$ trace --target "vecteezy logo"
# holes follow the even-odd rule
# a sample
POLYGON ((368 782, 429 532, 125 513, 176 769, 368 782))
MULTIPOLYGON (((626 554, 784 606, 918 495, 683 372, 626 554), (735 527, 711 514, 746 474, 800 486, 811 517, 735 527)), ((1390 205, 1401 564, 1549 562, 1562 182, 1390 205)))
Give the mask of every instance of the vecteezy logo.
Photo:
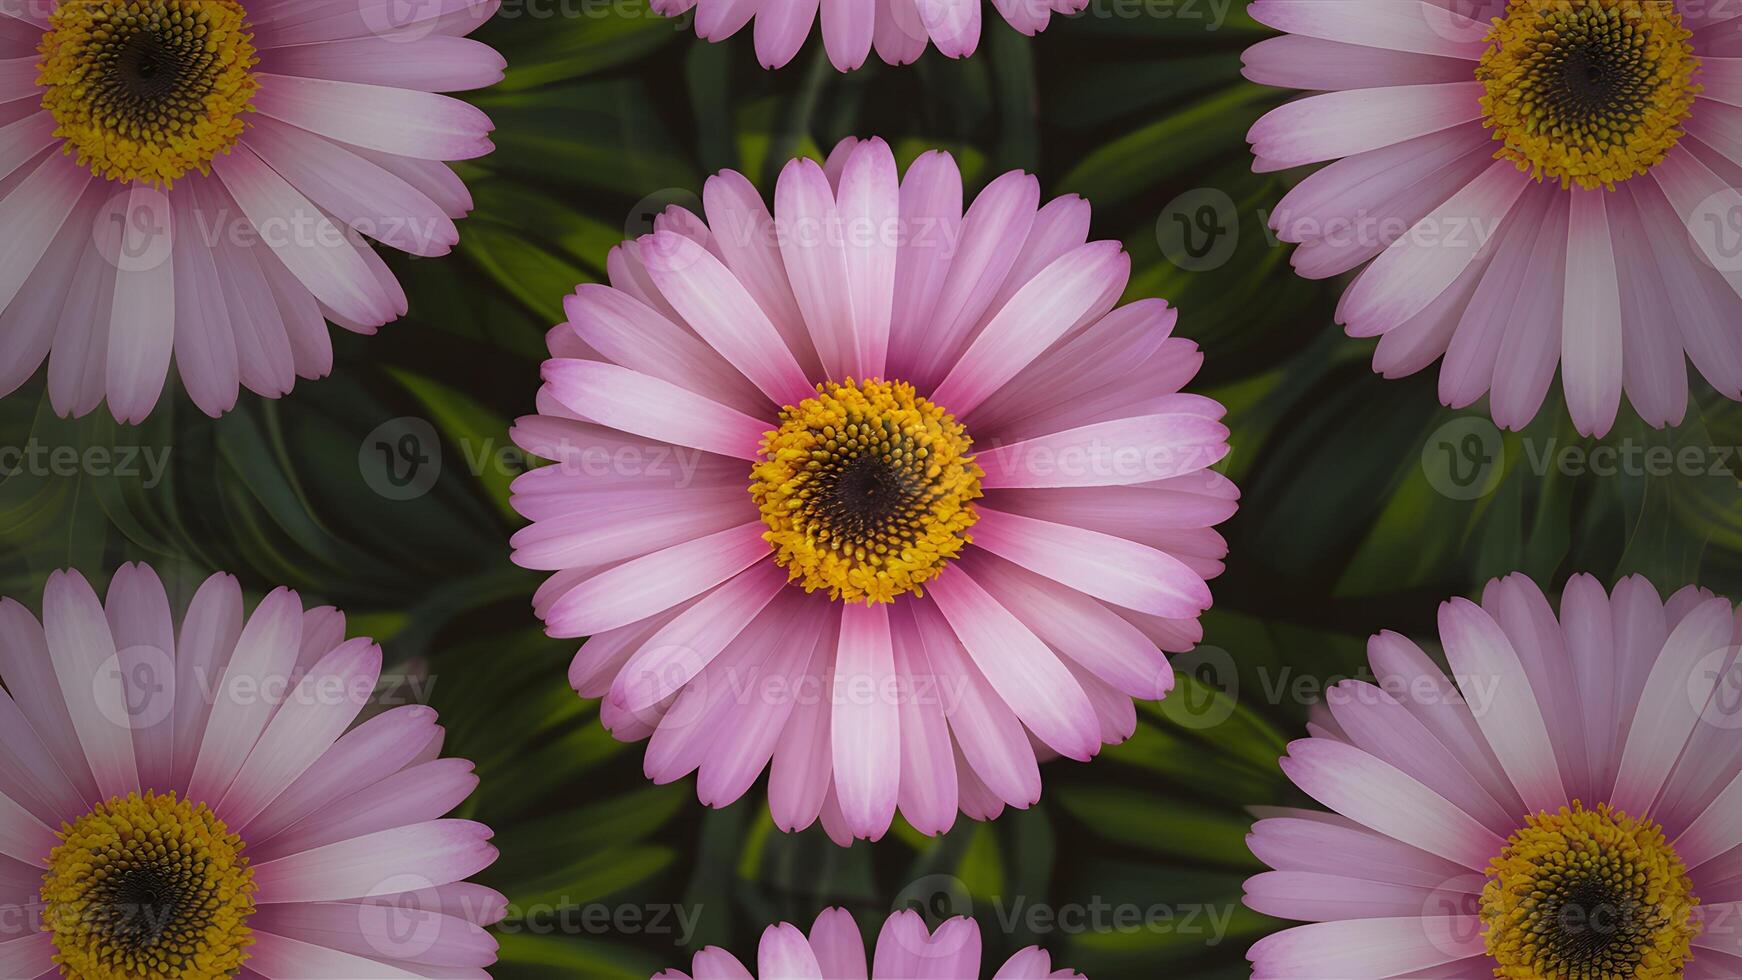
POLYGON ((1221 267, 1232 257, 1239 240, 1239 215, 1233 200, 1223 191, 1213 188, 1199 188, 1179 195, 1164 208, 1157 222, 1157 240, 1165 257, 1179 269, 1194 272, 1207 271, 1221 267))
POLYGON ((427 420, 414 417, 399 417, 380 424, 366 436, 359 449, 359 470, 367 485, 378 494, 390 500, 409 500, 421 497, 433 487, 440 474, 442 461, 440 441, 433 427, 427 420))
POLYGON ((104 718, 118 727, 135 731, 150 729, 167 719, 173 711, 174 661, 168 653, 153 646, 139 645, 122 649, 101 664, 92 679, 92 691, 95 704, 104 718))
POLYGON ((1465 501, 1483 498, 1497 489, 1505 470, 1505 445, 1499 429, 1486 417, 1464 416, 1441 425, 1429 438, 1422 449, 1421 462, 1424 474, 1432 487, 1446 498, 1465 501))

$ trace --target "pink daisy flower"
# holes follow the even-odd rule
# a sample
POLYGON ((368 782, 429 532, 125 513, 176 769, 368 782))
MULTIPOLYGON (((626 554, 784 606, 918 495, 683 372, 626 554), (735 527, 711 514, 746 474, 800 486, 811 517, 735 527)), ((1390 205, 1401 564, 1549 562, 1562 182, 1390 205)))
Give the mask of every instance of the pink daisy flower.
POLYGON ((289 393, 297 378, 322 378, 333 366, 326 320, 365 334, 406 312, 406 294, 364 237, 422 257, 446 254, 458 240, 453 220, 469 212, 471 197, 444 161, 474 158, 490 151, 488 118, 464 102, 437 93, 486 86, 502 78, 503 61, 491 48, 463 37, 492 16, 500 0, 438 0, 406 6, 389 0, 24 0, 0 6, 0 283, 0 395, 17 389, 46 359, 48 396, 60 415, 89 414, 105 399, 119 422, 140 422, 157 403, 172 361, 196 407, 215 417, 234 406, 240 386, 268 398, 289 393))
POLYGON ((1286 195, 1270 221, 1282 240, 1299 244, 1291 264, 1314 280, 1362 269, 1343 295, 1335 316, 1352 337, 1379 337, 1373 367, 1388 378, 1412 374, 1443 358, 1438 393, 1447 405, 1464 408, 1488 394, 1493 420, 1520 429, 1536 415, 1559 368, 1570 415, 1581 434, 1604 435, 1613 426, 1623 391, 1645 422, 1658 427, 1682 421, 1688 400, 1687 358, 1727 398, 1742 399, 1742 220, 1742 15, 1736 5, 1688 0, 1253 0, 1252 17, 1287 33, 1247 50, 1245 76, 1257 82, 1321 92, 1275 109, 1248 134, 1261 172, 1334 161, 1286 195))
MULTIPOLYGON (((694 8, 696 35, 711 42, 723 41, 754 21, 754 42, 758 59, 765 68, 778 68, 788 64, 805 43, 820 12, 823 45, 832 64, 842 73, 860 68, 874 47, 880 59, 893 66, 914 63, 931 43, 948 58, 972 56, 979 42, 982 24, 982 0, 821 0, 705 0, 651 0, 655 12, 676 17, 694 8)), ((1030 37, 1044 29, 1054 13, 1069 15, 1085 10, 1089 0, 993 0, 995 8, 1011 27, 1030 37)))
POLYGON ((1285 809, 1264 812, 1248 839, 1253 853, 1275 870, 1248 880, 1245 903, 1261 913, 1310 922, 1263 939, 1248 952, 1257 978, 1355 980, 1402 977, 1634 980, 1742 977, 1736 915, 1742 911, 1742 672, 1736 659, 1739 621, 1731 603, 1690 586, 1664 602, 1643 578, 1628 578, 1609 595, 1590 575, 1571 578, 1557 613, 1531 579, 1516 575, 1489 583, 1480 605, 1459 598, 1441 606, 1439 622, 1450 678, 1413 643, 1389 631, 1371 639, 1368 655, 1376 682, 1344 681, 1315 710, 1309 738, 1292 743, 1281 767, 1296 785, 1335 813, 1285 809))
POLYGON ((344 639, 344 616, 329 607, 304 610, 295 592, 277 589, 246 617, 237 580, 221 574, 205 581, 178 620, 157 575, 145 564, 119 568, 103 602, 77 572, 55 572, 45 587, 42 623, 9 597, 0 602, 0 976, 12 978, 340 978, 486 977, 498 945, 484 929, 505 914, 503 896, 463 880, 495 861, 488 828, 470 821, 438 819, 467 798, 478 783, 469 761, 439 758, 443 735, 431 708, 394 708, 352 728, 381 672, 381 650, 367 638, 344 639))
MULTIPOLYGON (((919 913, 905 909, 885 919, 868 968, 863 938, 850 912, 837 908, 821 912, 807 935, 789 922, 767 927, 758 948, 757 972, 753 974, 731 953, 713 946, 696 953, 689 975, 674 969, 655 974, 651 980, 712 980, 823 980, 979 980, 982 946, 978 923, 960 916, 943 922, 935 932, 929 931, 919 913)), ((1046 980, 1050 978, 1082 978, 1075 970, 1053 969, 1049 954, 1035 946, 1016 953, 994 974, 994 980, 1046 980)))
POLYGON ((1038 180, 1014 170, 993 180, 963 213, 961 174, 947 153, 922 154, 900 180, 887 144, 846 140, 824 165, 794 159, 779 176, 773 216, 747 178, 727 170, 706 182, 704 219, 675 207, 609 255, 610 285, 583 285, 565 303, 570 320, 551 332, 536 416, 519 420, 513 437, 528 453, 557 462, 518 478, 512 504, 533 523, 512 540, 519 565, 555 572, 534 597, 551 636, 588 637, 569 674, 580 695, 603 698, 602 721, 622 741, 649 739, 645 772, 661 784, 697 771, 701 802, 731 804, 770 766, 769 802, 778 826, 794 831, 820 819, 836 841, 881 837, 897 810, 926 835, 950 829, 958 810, 980 820, 1039 798, 1039 761, 1054 753, 1082 761, 1134 731, 1133 698, 1160 699, 1174 683, 1164 654, 1194 646, 1226 545, 1211 527, 1234 513, 1237 491, 1209 467, 1228 452, 1220 404, 1180 391, 1202 362, 1194 343, 1170 336, 1177 314, 1158 299, 1114 308, 1128 283, 1129 260, 1116 241, 1088 242, 1089 204, 1072 196, 1041 205, 1038 180))

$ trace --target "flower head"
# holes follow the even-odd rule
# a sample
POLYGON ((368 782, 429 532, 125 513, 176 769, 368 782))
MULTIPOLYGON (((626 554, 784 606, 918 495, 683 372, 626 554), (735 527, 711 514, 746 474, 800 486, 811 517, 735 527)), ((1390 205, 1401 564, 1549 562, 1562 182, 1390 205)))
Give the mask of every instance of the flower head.
POLYGON ((451 976, 454 969, 480 970, 496 960, 496 943, 484 929, 505 913, 503 896, 463 880, 494 862, 489 829, 470 821, 441 819, 478 785, 469 762, 438 758, 443 737, 432 710, 418 705, 393 709, 354 726, 381 672, 381 650, 366 638, 344 640, 344 616, 327 607, 304 611, 296 594, 280 588, 246 616, 238 583, 223 574, 206 580, 180 615, 173 614, 163 583, 147 565, 118 568, 104 602, 77 572, 56 572, 46 584, 41 622, 12 599, 0 600, 0 857, 1 881, 0 965, 6 976, 37 977, 57 972, 90 980, 217 980, 238 975, 387 977, 451 976))
POLYGON ((1253 852, 1274 870, 1248 880, 1245 902, 1258 912, 1310 922, 1262 940, 1249 952, 1257 976, 1371 978, 1426 975, 1615 980, 1732 974, 1741 965, 1728 917, 1742 860, 1742 719, 1737 716, 1739 619, 1730 602, 1689 587, 1664 602, 1644 579, 1624 579, 1610 595, 1589 575, 1568 582, 1558 614, 1533 581, 1517 575, 1490 583, 1480 605, 1459 599, 1441 606, 1440 631, 1450 677, 1412 642, 1390 632, 1374 637, 1368 649, 1375 680, 1340 683, 1315 710, 1309 738, 1292 743, 1281 765, 1291 781, 1335 814, 1289 809, 1266 811, 1248 839, 1253 852))
POLYGON ((488 47, 463 37, 492 14, 500 1, 423 3, 408 14, 372 0, 336 12, 323 4, 278 4, 257 0, 29 0, 0 9, 0 60, 29 71, 6 71, 0 89, 0 221, 8 239, 0 251, 0 394, 14 391, 46 361, 49 401, 63 415, 86 415, 104 402, 122 423, 144 420, 158 402, 172 363, 195 406, 213 417, 232 408, 241 388, 275 398, 333 366, 327 322, 368 333, 406 312, 405 293, 367 239, 420 256, 445 255, 459 239, 454 221, 471 210, 470 196, 444 161, 476 158, 491 150, 489 120, 468 104, 439 93, 487 86, 500 78, 504 61, 488 47))
POLYGON ((1237 491, 1210 467, 1228 452, 1220 404, 1181 391, 1201 362, 1195 344, 1170 336, 1177 315, 1158 299, 1117 307, 1129 261, 1116 242, 1088 242, 1089 206, 1070 196, 1040 206, 1038 182, 1020 171, 999 176, 963 211, 961 175, 947 154, 925 153, 901 176, 884 142, 847 140, 823 166, 796 159, 780 175, 773 214, 744 177, 728 171, 708 180, 703 217, 675 208, 610 255, 610 285, 583 285, 566 303, 569 321, 552 331, 537 414, 514 427, 519 446, 552 462, 516 482, 513 505, 533 523, 514 537, 516 562, 553 573, 534 601, 552 636, 587 637, 569 677, 619 739, 648 739, 647 775, 663 783, 697 772, 701 800, 721 806, 740 798, 766 768, 776 823, 791 831, 820 820, 838 842, 881 837, 897 812, 928 835, 948 830, 959 811, 981 819, 1039 798, 1039 762, 1055 753, 1082 761, 1134 731, 1133 698, 1161 698, 1174 683, 1163 652, 1191 648, 1226 546, 1212 528, 1234 512, 1237 491))
POLYGON ((1488 395, 1491 415, 1504 428, 1521 428, 1536 416, 1559 369, 1569 413, 1581 434, 1604 435, 1615 425, 1623 392, 1650 425, 1679 424, 1689 401, 1686 359, 1724 396, 1742 400, 1742 333, 1723 327, 1742 318, 1742 273, 1733 240, 1742 207, 1741 91, 1732 77, 1738 10, 1689 0, 1487 0, 1396 3, 1254 0, 1252 16, 1286 33, 1247 50, 1246 75, 1254 81, 1317 92, 1268 113, 1248 133, 1261 172, 1335 161, 1300 182, 1280 203, 1271 221, 1282 240, 1298 244, 1291 262, 1303 277, 1326 278, 1359 270, 1335 314, 1351 336, 1379 338, 1373 367, 1389 378, 1412 374, 1442 358, 1439 393, 1446 405, 1463 408, 1488 395))

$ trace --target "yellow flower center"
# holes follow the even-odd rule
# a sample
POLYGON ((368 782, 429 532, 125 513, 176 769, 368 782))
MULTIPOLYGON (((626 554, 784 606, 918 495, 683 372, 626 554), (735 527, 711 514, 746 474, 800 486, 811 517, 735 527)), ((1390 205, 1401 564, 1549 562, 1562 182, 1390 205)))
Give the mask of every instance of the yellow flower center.
POLYGON ((38 84, 44 88, 42 107, 52 113, 66 150, 100 177, 167 187, 193 169, 207 174, 212 158, 231 149, 245 128, 242 117, 259 85, 251 72, 257 60, 243 7, 233 0, 65 0, 50 17, 50 29, 41 40, 38 84))
POLYGON ((978 519, 971 502, 980 496, 981 468, 967 455, 972 442, 954 418, 901 381, 844 382, 818 384, 818 395, 782 411, 780 428, 764 438, 761 459, 753 466, 750 492, 760 508, 775 559, 806 592, 823 589, 842 601, 890 602, 939 574, 971 539, 966 532, 978 519))
POLYGON ((1588 188, 1609 187, 1645 172, 1663 160, 1680 139, 1697 92, 1700 63, 1673 0, 1514 0, 1486 38, 1491 43, 1476 72, 1486 91, 1482 101, 1486 125, 1502 145, 1495 158, 1511 159, 1535 177, 1588 188))
POLYGON ((1666 980, 1681 977, 1699 927, 1693 915, 1697 900, 1682 862, 1655 823, 1633 819, 1604 805, 1593 811, 1577 803, 1554 814, 1539 813, 1511 838, 1491 866, 1481 902, 1488 954, 1498 961, 1494 976, 1522 980, 1666 980))
POLYGON ((234 975, 247 959, 246 948, 254 942, 247 921, 254 909, 254 885, 241 842, 204 804, 194 805, 170 795, 113 797, 59 832, 63 842, 52 851, 41 891, 56 952, 54 959, 67 976, 90 980, 212 980, 234 975))

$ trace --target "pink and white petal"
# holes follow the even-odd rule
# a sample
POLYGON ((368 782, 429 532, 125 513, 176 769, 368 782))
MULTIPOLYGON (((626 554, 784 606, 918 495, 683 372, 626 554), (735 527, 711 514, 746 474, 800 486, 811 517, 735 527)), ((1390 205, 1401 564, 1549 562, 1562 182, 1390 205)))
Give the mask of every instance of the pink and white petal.
POLYGON ((1520 294, 1529 285, 1526 272, 1557 195, 1532 186, 1496 228, 1497 241, 1492 259, 1463 312, 1448 347, 1439 378, 1439 396, 1446 405, 1459 408, 1472 404, 1490 389, 1512 310, 1520 303, 1520 294))
POLYGON ((866 958, 863 939, 850 912, 840 907, 823 910, 814 922, 809 933, 808 942, 824 975, 832 980, 866 980, 866 958))
POLYGON ((54 232, 35 267, 0 314, 0 395, 10 394, 38 372, 55 342, 60 312, 65 305, 78 265, 91 240, 84 232, 93 226, 108 195, 104 189, 93 184, 77 199, 58 232, 54 232))
POLYGON ((406 825, 426 822, 444 817, 465 801, 479 783, 472 763, 464 759, 444 758, 409 766, 340 801, 337 805, 311 815, 287 831, 249 849, 252 862, 263 862, 406 825))
POLYGON ((1117 295, 1130 275, 1130 259, 1119 242, 1095 242, 1080 246, 1053 262, 1020 288, 980 333, 930 397, 958 416, 967 414, 1016 375, 1053 343, 1097 312, 1096 307, 1110 291, 1117 295))
POLYGON ((124 425, 143 421, 156 404, 163 387, 173 348, 176 308, 172 242, 162 237, 175 235, 170 201, 161 191, 141 185, 133 185, 118 215, 124 219, 116 265, 115 286, 105 361, 105 383, 111 414, 124 425))
POLYGON ((379 961, 319 945, 262 931, 256 934, 249 952, 249 971, 268 980, 420 980, 420 975, 379 961))
POLYGON ((666 231, 640 239, 642 260, 653 283, 698 335, 777 404, 796 404, 815 392, 778 331, 757 303, 729 269, 707 249, 691 239, 666 231))
POLYGON ((488 842, 491 829, 472 821, 443 819, 405 826, 314 849, 254 866, 254 879, 258 889, 256 901, 263 905, 303 902, 321 902, 381 896, 406 891, 406 881, 419 883, 418 887, 433 887, 462 880, 493 864, 498 852, 488 842))
POLYGON ((900 701, 887 604, 844 605, 832 689, 835 700, 830 720, 834 784, 846 825, 854 837, 877 840, 887 831, 897 806, 901 772, 900 701))
POLYGON ((832 626, 830 607, 792 590, 785 590, 770 603, 771 615, 777 615, 784 627, 773 634, 758 678, 768 684, 769 696, 744 699, 724 728, 736 733, 732 739, 714 739, 697 779, 697 798, 705 805, 724 808, 747 792, 773 758, 782 735, 801 702, 803 680, 815 676, 830 654, 821 648, 826 626, 832 626))
POLYGON ((752 295, 769 319, 773 322, 808 378, 821 376, 821 365, 784 265, 777 228, 759 191, 741 174, 727 169, 709 178, 704 186, 703 198, 709 226, 726 265, 752 295))
POLYGON ((964 571, 954 570, 929 584, 930 595, 992 687, 1036 738, 1062 755, 1082 762, 1090 758, 1100 749, 1099 726, 1088 698, 1052 650, 964 571))
POLYGON ((1571 658, 1579 712, 1580 734, 1589 760, 1590 780, 1587 786, 1574 789, 1580 799, 1607 797, 1619 766, 1619 744, 1616 728, 1617 655, 1615 648, 1615 631, 1609 597, 1596 577, 1582 574, 1571 577, 1563 590, 1560 623, 1565 635, 1565 648, 1579 653, 1571 658))
POLYGON ((1731 606, 1726 599, 1711 599, 1700 604, 1677 625, 1665 643, 1642 692, 1622 751, 1618 777, 1609 801, 1613 807, 1627 813, 1650 813, 1669 781, 1675 764, 1699 725, 1708 700, 1722 680, 1724 672, 1710 670, 1711 656, 1731 649, 1734 630, 1731 606))
POLYGON ((874 36, 875 20, 875 5, 858 0, 821 0, 821 22, 825 49, 831 62, 838 71, 847 72, 861 67, 870 52, 874 36))
POLYGON ((1465 892, 1446 892, 1437 888, 1368 881, 1334 874, 1307 872, 1272 872, 1252 876, 1245 884, 1245 905, 1255 911, 1278 918, 1312 922, 1325 922, 1354 919, 1405 918, 1426 913, 1480 915, 1478 896, 1465 892))
MULTIPOLYGON (((1629 186, 1655 260, 1651 268, 1663 279, 1670 310, 1680 329, 1682 343, 1693 363, 1710 384, 1732 398, 1742 398, 1742 343, 1718 326, 1732 318, 1736 310, 1735 279, 1727 280, 1715 270, 1729 265, 1721 256, 1715 260, 1708 252, 1718 246, 1693 240, 1687 229, 1697 227, 1705 234, 1711 234, 1711 217, 1693 213, 1712 204, 1689 204, 1686 218, 1667 195, 1666 177, 1659 177, 1657 189, 1645 185, 1629 186)), ((1677 176, 1697 185, 1702 166, 1691 158, 1677 176)), ((1705 190, 1703 186, 1691 188, 1681 183, 1683 199, 1705 190)), ((1717 191, 1707 201, 1728 201, 1731 191, 1717 191)))
POLYGON ((904 687, 899 703, 900 755, 899 807, 906 821, 923 835, 931 836, 947 832, 954 824, 958 810, 958 782, 953 745, 946 716, 951 695, 944 688, 941 675, 933 669, 911 604, 897 604, 890 612, 894 668, 904 687))
POLYGON ((1605 436, 1615 421, 1623 385, 1623 327, 1617 261, 1603 191, 1572 191, 1563 310, 1561 362, 1569 409, 1580 435, 1605 436))
POLYGON ((996 178, 979 193, 963 217, 955 240, 942 245, 947 250, 953 244, 943 285, 930 312, 930 323, 919 327, 917 349, 909 357, 913 366, 908 378, 922 393, 932 390, 954 366, 998 294, 1020 254, 1020 244, 1027 239, 1039 207, 1040 187, 1035 176, 1012 170, 996 178))
POLYGON ((1498 350, 1490 399, 1491 413, 1496 424, 1507 430, 1520 430, 1534 418, 1549 390, 1562 349, 1562 308, 1567 270, 1567 236, 1570 213, 1570 195, 1557 195, 1545 218, 1534 251, 1524 273, 1526 283, 1508 317, 1505 335, 1498 350))
POLYGON ((1485 679, 1493 683, 1490 702, 1471 706, 1476 721, 1496 753, 1500 764, 1530 811, 1555 812, 1568 801, 1548 727, 1532 683, 1511 641, 1489 613, 1461 597, 1441 605, 1439 616, 1440 635, 1454 676, 1485 679))
POLYGON ((975 545, 1052 580, 1114 604, 1165 618, 1192 618, 1211 606, 1211 596, 1205 580, 1178 558, 1163 551, 1104 533, 982 508, 974 532, 975 545))
MULTIPOLYGON (((105 207, 92 214, 94 220, 71 280, 71 288, 59 315, 48 363, 47 380, 51 406, 62 416, 80 417, 94 410, 106 395, 106 360, 118 264, 110 260, 120 252, 122 232, 119 224, 102 222, 103 215, 112 212, 105 207)), ((63 233, 79 233, 72 228, 63 233)))
POLYGON ((34 816, 22 804, 0 794, 0 854, 35 867, 47 866, 49 854, 60 844, 60 838, 55 831, 34 816))
POLYGON ((818 12, 819 0, 767 0, 756 13, 754 25, 754 44, 759 62, 764 68, 774 69, 783 67, 792 60, 810 34, 818 12))
POLYGON ((1489 582, 1483 592, 1482 607, 1506 633, 1535 692, 1555 750, 1563 787, 1571 794, 1576 789, 1590 784, 1590 772, 1572 655, 1565 642, 1565 634, 1541 588, 1527 576, 1515 573, 1489 582))
POLYGON ((384 903, 299 903, 262 906, 249 921, 252 930, 368 959, 441 967, 489 967, 497 961, 498 943, 487 931, 465 920, 417 907, 404 908, 384 903))
POLYGON ((1019 719, 963 648, 955 631, 933 601, 911 604, 918 634, 944 697, 944 712, 957 746, 956 769, 962 782, 957 791, 963 812, 989 819, 1005 803, 1025 809, 1041 797, 1041 779, 1033 746, 1019 719), (990 809, 976 805, 971 798, 978 792, 998 802, 990 809))
POLYGON ((176 649, 174 623, 163 584, 149 565, 128 563, 119 567, 112 577, 104 607, 118 656, 117 666, 129 710, 125 720, 131 731, 141 786, 154 788, 169 785, 173 777, 173 716, 178 695, 174 666, 176 649))
POLYGON ((1665 278, 1658 271, 1658 259, 1650 250, 1650 241, 1630 193, 1618 193, 1606 200, 1606 211, 1612 230, 1611 238, 1617 266, 1619 293, 1622 305, 1623 345, 1622 362, 1626 395, 1645 423, 1655 426, 1678 425, 1685 419, 1688 399, 1688 367, 1678 331, 1664 331, 1663 319, 1673 316, 1665 278))
POLYGON ((837 208, 846 236, 843 243, 848 292, 852 311, 854 360, 858 377, 885 377, 890 340, 892 311, 900 234, 901 200, 895 159, 888 145, 879 137, 858 142, 845 162, 837 194, 837 208))
POLYGON ((323 305, 356 322, 376 327, 395 317, 395 300, 381 289, 370 267, 358 250, 368 247, 355 242, 310 201, 243 144, 214 161, 214 170, 262 240, 323 305), (271 233, 271 229, 288 220, 298 227, 312 222, 312 229, 306 237, 271 233))
POLYGON ((1193 414, 1156 414, 1098 422, 983 450, 975 458, 985 472, 981 484, 987 488, 1019 488, 1124 486, 1171 478, 1203 470, 1224 458, 1228 451, 1228 428, 1216 420, 1193 414))
POLYGON ((247 219, 234 217, 238 206, 217 177, 185 184, 184 191, 196 198, 194 220, 213 224, 214 244, 194 243, 193 247, 211 261, 220 289, 215 329, 229 332, 240 385, 264 397, 278 397, 292 390, 296 377, 296 354, 289 341, 289 333, 265 272, 265 264, 278 262, 263 245, 244 245, 227 237, 242 230, 228 223, 247 219))
POLYGON ((43 633, 62 697, 100 793, 105 797, 124 796, 141 790, 131 731, 126 723, 130 717, 115 644, 104 610, 90 586, 78 572, 55 571, 46 582, 43 601, 43 633))
POLYGON ((252 104, 258 113, 337 141, 382 152, 429 160, 463 160, 484 156, 494 148, 487 134, 494 128, 484 113, 462 100, 408 89, 260 72, 256 76, 261 84, 252 104))
POLYGON ((673 546, 607 569, 574 586, 550 605, 545 614, 547 633, 559 637, 585 636, 623 626, 659 612, 723 583, 766 556, 769 547, 762 537, 765 526, 758 521, 673 546))
POLYGON ((212 251, 194 231, 199 221, 194 194, 170 194, 173 227, 181 227, 185 233, 174 237, 171 263, 174 270, 175 311, 173 349, 176 369, 191 400, 203 412, 214 418, 234 407, 239 391, 238 346, 224 298, 224 289, 212 251))
POLYGON ((776 187, 775 228, 784 266, 812 341, 828 376, 837 379, 856 375, 856 344, 853 331, 853 312, 839 215, 829 178, 813 160, 795 159, 783 169, 776 187))
POLYGON ((907 65, 917 60, 926 50, 928 38, 925 25, 913 0, 877 0, 874 48, 880 58, 890 65, 907 65))
POLYGON ((977 0, 916 0, 916 10, 929 38, 946 57, 959 58, 971 55, 976 49, 982 33, 982 3, 977 0))
MULTIPOLYGON (((33 729, 23 711, 11 695, 0 690, 0 744, 7 748, 0 752, 0 793, 8 796, 46 825, 58 827, 65 817, 83 812, 88 799, 60 770, 53 756, 33 729)), ((0 864, 0 892, 6 892, 11 883, 6 880, 4 866, 0 864)), ((34 642, 39 648, 42 643, 39 632, 34 642)), ((0 642, 12 642, 11 638, 0 636, 0 642)))
POLYGON ((1518 816, 1493 799, 1464 766, 1458 756, 1402 705, 1380 688, 1357 680, 1346 680, 1330 688, 1324 703, 1329 706, 1341 739, 1385 762, 1417 780, 1471 816, 1497 835, 1509 835, 1517 828, 1518 816))
POLYGON ((65 700, 61 694, 43 628, 28 610, 10 598, 0 598, 0 667, 7 689, 60 770, 71 780, 75 788, 88 804, 102 799, 91 772, 65 700))
POLYGON ((333 648, 300 680, 280 710, 272 718, 235 779, 215 809, 231 826, 246 826, 323 755, 350 726, 373 692, 381 670, 381 648, 364 636, 333 648))
POLYGON ((643 647, 634 654, 614 680, 610 694, 611 703, 630 712, 644 712, 668 698, 701 675, 708 665, 741 634, 784 586, 784 575, 772 562, 764 562, 734 577, 682 612, 650 638, 643 647))
POLYGON ((300 648, 303 610, 297 593, 281 587, 264 598, 243 627, 233 653, 216 688, 211 688, 212 707, 200 743, 200 751, 189 781, 189 797, 209 802, 222 800, 278 708, 271 691, 281 698, 286 694, 300 648))
POLYGON ((1499 853, 1505 842, 1468 814, 1405 773, 1354 746, 1320 737, 1293 741, 1280 765, 1291 781, 1319 802, 1371 829, 1479 872, 1499 853))
POLYGON ((437 34, 421 38, 366 36, 315 44, 276 47, 262 50, 258 72, 431 92, 450 92, 489 87, 502 80, 506 63, 502 56, 486 44, 465 38, 437 34))
POLYGON ((1261 939, 1246 955, 1253 964, 1255 980, 1296 980, 1307 977, 1337 977, 1343 980, 1378 980, 1409 975, 1484 953, 1484 927, 1477 916, 1413 917, 1355 919, 1299 926, 1261 939))
POLYGON ((1390 245, 1345 292, 1337 310, 1338 321, 1346 324, 1351 336, 1375 336, 1387 332, 1421 311, 1457 280, 1467 266, 1483 253, 1491 238, 1471 231, 1505 218, 1530 181, 1508 161, 1496 161, 1489 169, 1416 224, 1411 232, 1390 245))
MULTIPOLYGON (((58 154, 49 153, 0 202, 0 221, 9 231, 0 244, 0 309, 9 306, 61 231, 93 177, 88 169, 76 166, 58 154)), ((76 234, 83 234, 83 229, 72 229, 76 234)))
POLYGON ((1468 60, 1333 41, 1299 34, 1287 34, 1258 42, 1242 52, 1243 76, 1256 83, 1281 88, 1323 91, 1376 88, 1414 84, 1468 81, 1473 71, 1468 60))
POLYGON ((460 238, 456 226, 437 203, 401 178, 340 145, 264 115, 252 123, 247 144, 268 164, 322 210, 333 214, 355 230, 389 246, 411 254, 428 257, 447 255, 460 238))
POLYGON ((600 424, 640 436, 743 459, 757 459, 762 436, 774 426, 661 379, 607 363, 562 358, 545 361, 540 373, 555 398, 570 410, 600 424))
POLYGON ((1476 62, 1487 47, 1483 42, 1490 26, 1487 21, 1426 0, 1266 0, 1255 0, 1248 12, 1256 21, 1286 33, 1337 41, 1364 47, 1442 56, 1476 62))
MULTIPOLYGON (((1435 133, 1481 118, 1482 83, 1471 81, 1338 91, 1309 96, 1274 109, 1254 124, 1246 137, 1256 155, 1267 161, 1267 167, 1286 168, 1332 160, 1382 148, 1435 133)), ((1290 0, 1302 4, 1315 0, 1290 0)))
POLYGON ((1287 816, 1266 817, 1257 821, 1247 839, 1248 847, 1257 858, 1276 870, 1341 876, 1367 881, 1430 889, 1461 888, 1471 895, 1479 895, 1485 881, 1482 875, 1456 863, 1359 826, 1352 821, 1332 822, 1316 811, 1289 811, 1287 816))
POLYGON ((57 952, 51 932, 43 931, 27 937, 0 942, 0 975, 12 977, 36 978, 61 975, 55 963, 57 952))
POLYGON ((1166 658, 1141 631, 1097 600, 990 554, 972 556, 964 562, 981 585, 1053 648, 1128 697, 1156 701, 1166 696, 1174 687, 1174 674, 1166 658))
POLYGON ((246 831, 250 842, 259 846, 291 828, 416 763, 431 744, 440 744, 441 730, 436 724, 437 712, 423 705, 402 705, 367 720, 339 739, 325 754, 246 827, 237 827, 238 832, 246 831))
POLYGON ((791 714, 773 753, 768 792, 770 813, 777 827, 786 833, 802 830, 816 821, 832 788, 832 748, 830 744, 832 701, 825 693, 833 672, 833 664, 838 633, 838 619, 830 618, 821 634, 806 685, 815 684, 814 694, 800 699, 791 714))
MULTIPOLYGON (((922 154, 909 165, 900 184, 900 213, 903 241, 898 251, 888 355, 890 376, 911 377, 927 342, 932 314, 944 286, 960 232, 962 217, 962 178, 953 158, 947 152, 932 150, 922 154)), ((979 10, 979 0, 968 5, 979 10)))
POLYGON ((169 787, 184 794, 197 760, 213 701, 205 692, 216 691, 245 623, 243 601, 238 579, 220 572, 206 579, 196 591, 181 621, 176 647, 174 689, 184 694, 175 700, 173 722, 174 768, 169 787))

